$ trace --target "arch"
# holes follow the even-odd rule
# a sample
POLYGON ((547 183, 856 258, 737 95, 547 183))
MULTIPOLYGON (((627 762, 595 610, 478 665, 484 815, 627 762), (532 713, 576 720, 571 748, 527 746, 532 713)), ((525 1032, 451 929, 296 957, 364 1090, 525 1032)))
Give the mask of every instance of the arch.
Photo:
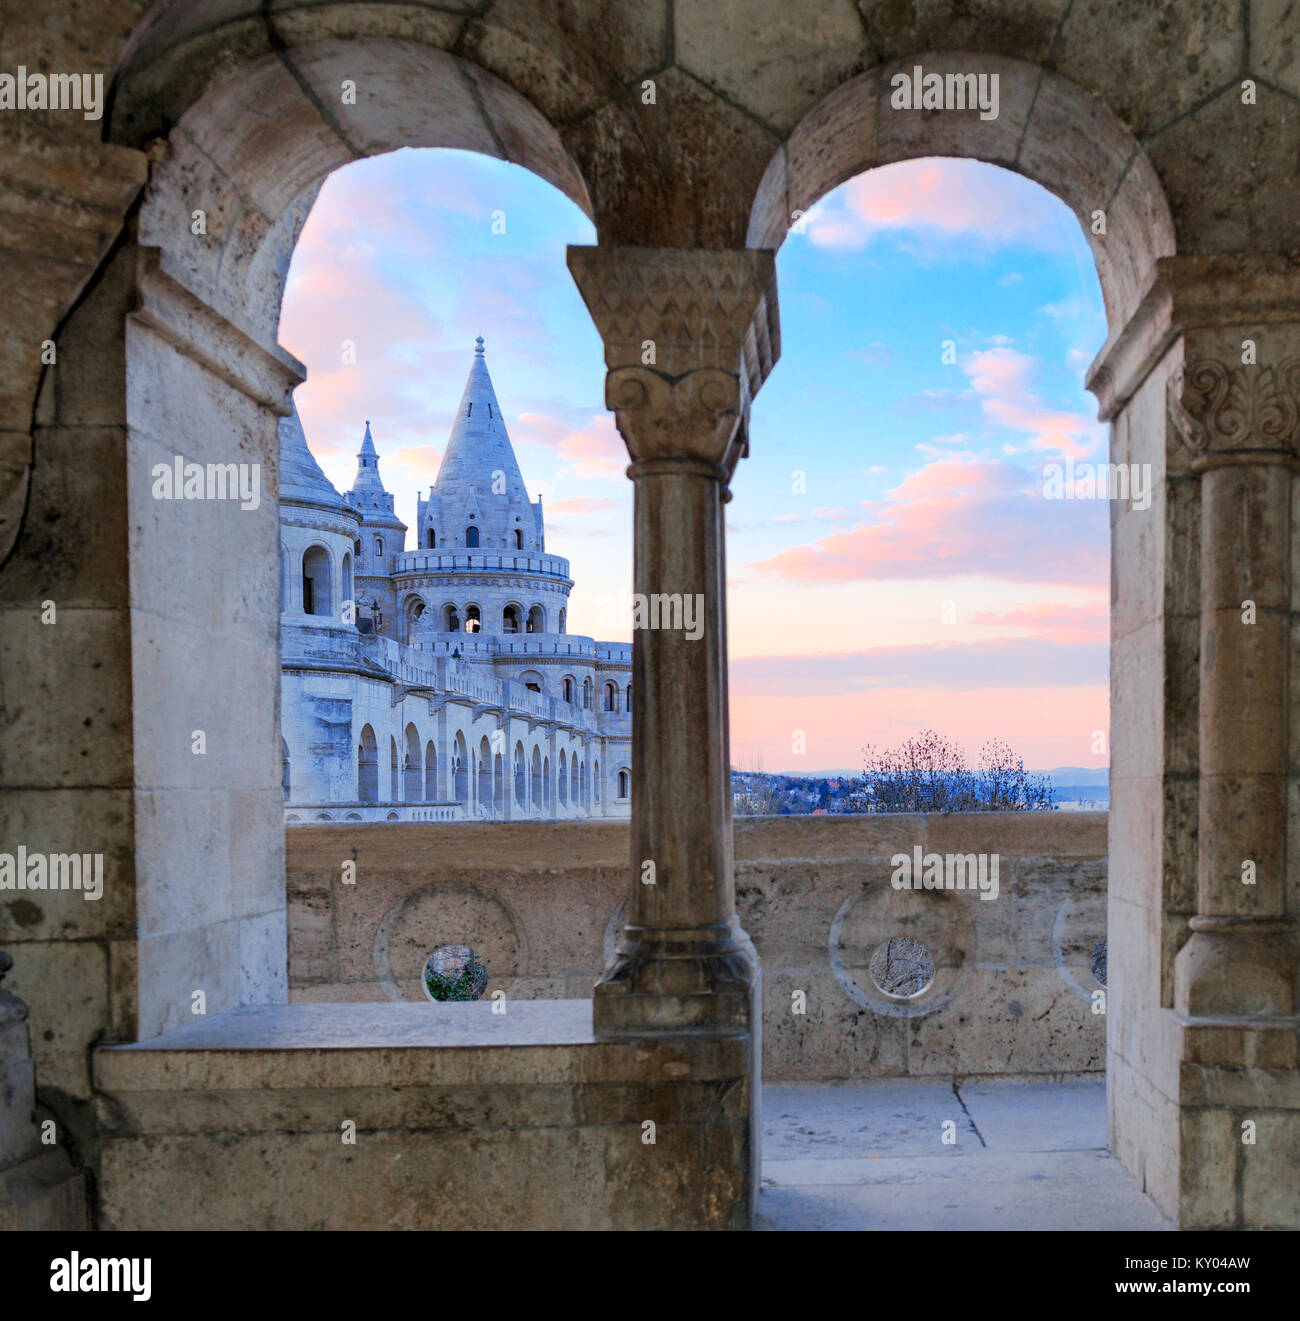
POLYGON ((525 761, 525 756, 522 741, 517 741, 514 751, 514 784, 513 788, 515 805, 521 809, 527 807, 527 791, 525 761))
POLYGON ((493 755, 488 737, 483 735, 478 748, 477 787, 478 806, 481 814, 485 811, 491 816, 493 805, 493 780, 492 769, 493 755))
POLYGON ((617 683, 608 680, 604 685, 603 696, 603 710, 607 712, 617 712, 619 708, 619 697, 617 683))
POLYGON ((600 792, 600 768, 598 759, 593 759, 592 788, 593 802, 599 803, 601 795, 600 792))
POLYGON ((345 552, 342 561, 342 585, 341 589, 342 595, 342 603, 344 607, 353 601, 353 560, 351 552, 345 552))
POLYGON ((617 795, 619 799, 627 799, 630 794, 630 771, 627 767, 619 770, 617 777, 617 795))
POLYGON ((632 684, 629 680, 625 692, 625 709, 628 714, 632 709, 632 684))
POLYGON ((402 800, 401 785, 401 776, 398 745, 395 737, 390 734, 390 763, 389 802, 398 802, 402 800))
POLYGON ((423 785, 421 742, 415 723, 408 723, 405 730, 406 747, 403 768, 403 801, 410 803, 421 802, 423 785))
POLYGON ((566 626, 567 612, 565 608, 561 608, 559 612, 558 623, 558 632, 562 634, 566 633, 566 626))
POLYGON ((444 631, 451 632, 459 632, 461 627, 461 617, 457 606, 452 603, 445 603, 442 608, 444 631))
POLYGON ((534 814, 538 814, 542 809, 544 797, 543 765, 539 746, 535 744, 532 751, 530 769, 529 792, 529 807, 534 814))
POLYGON ((928 52, 875 68, 842 83, 806 114, 770 160, 751 206, 747 247, 778 249, 795 215, 806 213, 832 189, 871 168, 904 160, 937 156, 977 159, 1021 173, 1057 196, 1077 217, 1091 246, 1112 333, 1125 326, 1149 286, 1158 258, 1174 255, 1176 238, 1170 208, 1153 165, 1132 134, 1101 102, 1071 81, 1038 65, 995 54, 928 52), (942 75, 998 74, 1000 92, 999 116, 988 120, 969 114, 931 115, 895 110, 890 103, 895 75, 910 76, 915 65, 942 75), (1106 234, 1093 233, 1092 214, 1100 207, 1106 211, 1106 234))
POLYGON ((287 742, 282 738, 282 778, 283 800, 286 804, 291 800, 291 764, 289 748, 287 742))
POLYGON ((424 599, 418 594, 413 594, 404 601, 402 608, 402 622, 401 641, 410 644, 414 639, 415 628, 426 611, 427 605, 424 599))
POLYGON ((584 709, 591 709, 592 705, 592 695, 593 687, 591 677, 587 677, 583 679, 582 692, 582 705, 584 709))
POLYGON ((515 548, 518 550, 523 550, 523 534, 521 529, 514 529, 515 548))
POLYGON ((425 746, 425 788, 424 797, 426 802, 438 802, 437 776, 437 752, 435 743, 430 739, 425 746))
POLYGON ((544 633, 546 629, 546 616, 544 608, 539 604, 535 604, 529 608, 527 623, 527 631, 531 633, 544 633))
POLYGON ((317 616, 329 616, 333 609, 331 588, 332 584, 332 568, 330 554, 326 547, 314 543, 304 553, 302 563, 302 588, 303 610, 305 614, 317 616))
POLYGON ((575 806, 581 806, 579 766, 576 752, 570 759, 570 787, 569 800, 575 806))
POLYGON ((523 619, 521 607, 517 604, 511 603, 504 607, 502 617, 502 632, 511 634, 523 632, 523 619))
POLYGON ((384 543, 381 536, 375 535, 373 539, 374 553, 377 559, 384 555, 384 543))
POLYGON ((576 681, 572 675, 564 675, 562 681, 562 693, 563 699, 566 703, 573 704, 575 699, 576 681))
POLYGON ((545 682, 543 674, 537 670, 526 670, 519 673, 518 680, 526 689, 540 694, 545 692, 545 682))
POLYGON ((379 798, 379 772, 376 736, 371 726, 367 723, 361 730, 358 746, 357 757, 358 791, 357 798, 361 803, 377 802, 379 798))
POLYGON ((580 767, 578 795, 579 793, 579 801, 585 810, 587 807, 587 788, 586 763, 584 759, 580 767))
POLYGON ((466 605, 464 630, 469 633, 477 633, 481 631, 482 627, 480 607, 475 604, 466 605))
POLYGON ((426 547, 429 549, 436 549, 437 545, 436 533, 433 528, 429 528, 426 533, 426 547))
POLYGON ((480 544, 480 535, 478 527, 471 525, 466 528, 465 533, 465 544, 468 549, 478 548, 480 544))
POLYGON ((553 789, 551 779, 551 763, 548 755, 543 760, 542 782, 543 794, 543 809, 548 816, 552 813, 552 803, 553 789))
POLYGON ((502 753, 496 752, 493 758, 493 817, 504 815, 505 807, 504 761, 502 753))
POLYGON ((569 800, 566 752, 562 749, 559 756, 558 771, 558 800, 561 805, 567 805, 569 800))
POLYGON ((463 731, 457 731, 452 745, 451 760, 453 775, 454 799, 464 807, 468 808, 470 787, 467 742, 463 731))

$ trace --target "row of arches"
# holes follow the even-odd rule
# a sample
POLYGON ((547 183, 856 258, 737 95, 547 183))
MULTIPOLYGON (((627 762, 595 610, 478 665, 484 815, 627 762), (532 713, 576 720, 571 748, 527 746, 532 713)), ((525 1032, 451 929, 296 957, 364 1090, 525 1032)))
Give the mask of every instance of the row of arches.
MULTIPOLYGON (((608 680, 603 685, 601 691, 601 710, 605 712, 631 712, 632 686, 630 681, 622 691, 616 681, 608 680)), ((561 696, 566 703, 576 704, 580 690, 581 705, 584 709, 591 709, 594 689, 593 681, 589 678, 584 679, 580 689, 573 675, 564 675, 561 682, 561 696)))
MULTIPOLYGON (((471 816, 505 817, 508 805, 521 815, 551 814, 555 806, 591 811, 598 810, 602 795, 599 759, 593 758, 589 777, 587 760, 575 750, 561 749, 553 778, 551 757, 535 744, 529 757, 521 740, 516 741, 512 758, 511 790, 514 804, 506 804, 505 760, 486 735, 480 739, 476 757, 472 758, 464 731, 457 731, 448 752, 448 797, 461 804, 471 816)), ((389 762, 389 801, 412 804, 445 801, 438 788, 438 748, 431 739, 423 743, 414 723, 407 723, 402 746, 390 735, 389 762)), ((380 803, 380 746, 372 726, 366 723, 360 731, 356 754, 358 803, 380 803)), ((288 745, 282 740, 284 802, 290 802, 292 777, 288 745)), ((616 798, 625 799, 629 794, 630 774, 625 767, 618 772, 616 798)))
POLYGON ((344 552, 336 578, 334 555, 328 547, 320 543, 312 543, 299 554, 287 547, 282 547, 281 609, 285 611, 300 603, 303 614, 326 617, 337 616, 345 603, 353 599, 353 558, 350 552, 344 552), (292 589, 295 581, 299 587, 296 602, 292 589))
MULTIPOLYGON (((535 603, 526 609, 520 602, 510 602, 503 607, 500 619, 500 631, 505 634, 544 633, 548 631, 548 614, 543 604, 535 603)), ((482 606, 476 602, 464 603, 446 602, 440 607, 439 618, 440 631, 477 633, 483 631, 486 623, 482 606)), ((428 610, 427 602, 418 597, 411 597, 404 608, 407 625, 406 641, 411 641, 413 628, 428 610)), ((558 632, 565 632, 567 620, 565 608, 558 611, 558 632)))
MULTIPOLYGON (((475 549, 480 548, 481 542, 480 529, 476 526, 471 525, 465 529, 464 540, 464 549, 475 549)), ((424 549, 438 549, 438 537, 435 528, 427 528, 425 534, 424 549)), ((513 547, 517 550, 524 550, 524 538, 522 529, 516 527, 512 532, 513 547)), ((508 547, 508 543, 504 538, 502 544, 508 547)))

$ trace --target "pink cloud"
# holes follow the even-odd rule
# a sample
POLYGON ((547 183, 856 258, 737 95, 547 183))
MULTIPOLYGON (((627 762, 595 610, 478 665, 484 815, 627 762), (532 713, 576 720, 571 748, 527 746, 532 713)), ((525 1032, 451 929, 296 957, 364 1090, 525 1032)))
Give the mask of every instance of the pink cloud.
POLYGON ((804 227, 813 244, 829 248, 860 248, 883 230, 929 229, 944 234, 972 233, 993 241, 1027 241, 1054 248, 1060 246, 1064 228, 1059 206, 1050 195, 1017 176, 966 160, 929 158, 896 163, 873 170, 852 180, 808 214, 804 227))
POLYGON ((841 582, 930 578, 976 574, 1002 580, 1070 584, 1104 584, 1108 573, 1105 538, 1096 523, 1105 516, 1105 505, 1076 501, 1068 507, 1044 499, 1038 477, 1001 460, 948 459, 930 463, 910 475, 880 501, 867 506, 871 521, 751 564, 752 572, 791 581, 841 582))
POLYGON ((617 432, 612 416, 607 413, 594 414, 584 427, 572 428, 559 418, 538 413, 523 413, 519 416, 515 439, 552 448, 561 461, 582 477, 622 477, 629 462, 626 448, 617 432))
POLYGON ((547 515, 562 515, 571 514, 586 516, 619 508, 617 501, 609 499, 586 497, 575 497, 551 502, 546 507, 547 515))
POLYGON ((1110 611, 1108 602, 1100 598, 1086 605, 1044 604, 1022 605, 1007 612, 987 611, 976 613, 970 620, 972 626, 1029 631, 1033 636, 1063 644, 1106 644, 1109 640, 1110 611))
MULTIPOLYGON (((1005 346, 970 353, 960 364, 975 393, 981 396, 982 411, 991 422, 1029 437, 1026 448, 1082 459, 1104 446, 1105 430, 1087 414, 1068 412, 1046 406, 1030 386, 1037 363, 1034 358, 1005 346)), ((1015 452, 1016 446, 1006 446, 1007 452, 1015 452)))

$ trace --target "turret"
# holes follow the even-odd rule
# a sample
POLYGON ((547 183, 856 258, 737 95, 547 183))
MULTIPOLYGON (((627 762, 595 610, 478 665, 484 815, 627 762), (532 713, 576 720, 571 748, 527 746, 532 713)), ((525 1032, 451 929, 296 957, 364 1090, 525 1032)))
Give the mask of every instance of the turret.
POLYGON ((544 552, 544 530, 540 500, 531 504, 505 425, 485 359, 483 338, 479 335, 465 388, 437 477, 428 500, 418 502, 419 547, 425 549, 516 551, 537 556, 544 552))

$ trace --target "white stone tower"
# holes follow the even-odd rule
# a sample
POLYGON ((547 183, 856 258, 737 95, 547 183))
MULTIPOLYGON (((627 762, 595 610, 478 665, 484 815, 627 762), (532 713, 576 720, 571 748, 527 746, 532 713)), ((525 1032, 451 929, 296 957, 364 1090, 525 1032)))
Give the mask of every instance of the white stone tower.
POLYGON ((565 634, 567 602, 572 586, 567 559, 546 554, 541 498, 532 504, 517 462, 488 370, 480 335, 449 441, 430 495, 417 505, 418 556, 407 556, 397 575, 400 640, 414 641, 417 619, 420 634, 464 632, 466 625, 483 634, 565 634))

